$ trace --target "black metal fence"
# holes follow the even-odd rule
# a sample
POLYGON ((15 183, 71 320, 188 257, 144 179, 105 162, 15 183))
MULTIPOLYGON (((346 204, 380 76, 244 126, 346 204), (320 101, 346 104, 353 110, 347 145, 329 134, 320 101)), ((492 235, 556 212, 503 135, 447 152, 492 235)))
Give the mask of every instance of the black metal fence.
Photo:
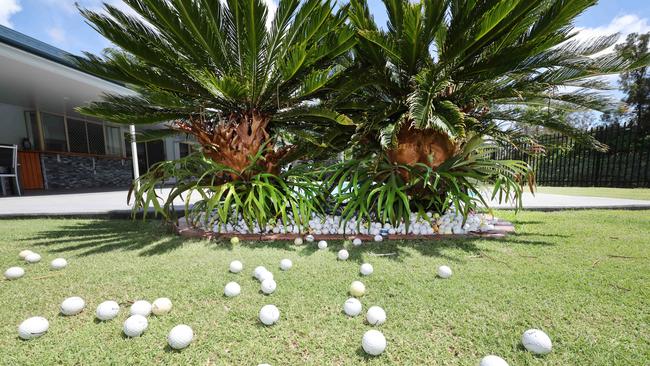
POLYGON ((498 153, 498 158, 505 159, 518 159, 528 161, 535 170, 537 185, 550 186, 587 186, 610 187, 650 187, 650 131, 637 126, 630 125, 624 126, 613 125, 591 129, 590 132, 596 139, 609 147, 608 152, 599 152, 574 143, 566 137, 558 134, 541 136, 539 140, 546 148, 546 152, 542 154, 531 154, 513 149, 504 149, 498 153))

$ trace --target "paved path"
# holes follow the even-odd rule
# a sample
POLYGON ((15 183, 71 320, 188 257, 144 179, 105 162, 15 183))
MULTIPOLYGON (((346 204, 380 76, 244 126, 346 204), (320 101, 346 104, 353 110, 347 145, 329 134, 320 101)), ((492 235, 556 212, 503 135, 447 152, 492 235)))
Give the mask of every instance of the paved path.
MULTIPOLYGON (((57 216, 90 216, 95 215, 100 216, 129 217, 131 208, 126 202, 127 190, 119 191, 84 193, 48 194, 19 197, 0 197, 0 217, 57 216)), ((586 209, 596 208, 645 209, 650 209, 650 201, 580 196, 570 196, 538 193, 534 196, 529 193, 525 193, 523 199, 524 209, 537 210, 586 209)), ((513 204, 498 204, 498 202, 492 202, 491 207, 504 209, 513 208, 513 204)), ((182 207, 180 200, 177 204, 182 207)), ((163 194, 169 191, 165 189, 163 194)))

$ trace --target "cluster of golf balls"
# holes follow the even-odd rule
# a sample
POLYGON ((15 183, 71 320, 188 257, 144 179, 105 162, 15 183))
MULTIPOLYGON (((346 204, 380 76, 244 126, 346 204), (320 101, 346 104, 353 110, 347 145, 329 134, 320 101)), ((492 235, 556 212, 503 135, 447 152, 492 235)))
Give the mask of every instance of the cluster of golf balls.
MULTIPOLYGON (((24 261, 28 264, 34 264, 40 262, 42 258, 41 255, 30 250, 22 250, 19 254, 19 258, 24 261)), ((4 273, 4 277, 8 280, 15 280, 20 278, 24 276, 26 272, 24 268, 17 266, 6 269, 4 273)), ((50 266, 51 270, 59 270, 65 268, 67 265, 67 260, 63 258, 57 258, 52 260, 50 266)))

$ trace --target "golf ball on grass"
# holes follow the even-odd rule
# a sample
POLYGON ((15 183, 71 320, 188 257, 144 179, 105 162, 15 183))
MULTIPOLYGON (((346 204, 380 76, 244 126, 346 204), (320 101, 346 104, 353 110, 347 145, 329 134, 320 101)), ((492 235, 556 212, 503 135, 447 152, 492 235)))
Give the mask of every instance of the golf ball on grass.
POLYGON ((9 280, 12 280, 20 278, 25 275, 25 271, 23 268, 19 267, 9 267, 4 273, 4 277, 9 280))
POLYGON ((358 238, 355 238, 352 242, 353 245, 358 247, 362 245, 362 240, 358 238))
POLYGON ((41 260, 41 256, 39 254, 35 253, 32 252, 25 257, 25 261, 28 263, 36 263, 40 261, 41 260))
POLYGON ((280 269, 284 271, 286 271, 292 268, 292 261, 289 259, 282 259, 280 263, 280 269))
POLYGON ((322 250, 326 249, 328 245, 328 243, 324 240, 322 240, 318 242, 318 248, 322 250))
POLYGON ((536 329, 529 329, 523 333, 522 338, 522 343, 525 348, 529 351, 535 354, 540 355, 544 355, 550 353, 552 350, 552 344, 551 340, 547 334, 540 330, 536 329))
POLYGON ((313 235, 310 234, 305 236, 305 240, 308 242, 313 242, 315 240, 313 235))
POLYGON ((63 258, 57 258, 51 261, 51 269, 56 270, 62 269, 66 267, 67 265, 67 260, 63 258))
POLYGON ((230 272, 234 273, 238 273, 242 271, 243 270, 243 266, 242 262, 238 260, 235 260, 230 263, 229 268, 230 272))
POLYGON ((150 315, 152 309, 152 305, 148 302, 144 300, 138 300, 133 303, 130 308, 130 315, 141 315, 145 317, 150 315))
POLYGON ((193 330, 187 325, 182 324, 174 327, 169 333, 167 338, 169 346, 174 349, 179 350, 185 348, 190 344, 193 339, 193 330))
POLYGON ((152 310, 151 308, 152 313, 159 316, 162 315, 166 314, 170 312, 172 308, 172 303, 170 299, 168 298, 157 298, 152 304, 152 310))
POLYGON ((236 245, 240 243, 240 239, 239 238, 235 236, 230 239, 230 243, 233 245, 236 245))
POLYGON ((123 325, 123 331, 126 336, 131 337, 139 337, 146 330, 148 326, 148 322, 147 318, 141 315, 137 314, 131 316, 127 318, 123 325))
POLYGON ((362 282, 358 281, 353 281, 350 286, 349 292, 352 296, 359 297, 360 297, 364 295, 366 290, 365 286, 362 282))
POLYGON ((239 284, 235 282, 230 282, 225 286, 224 291, 225 296, 229 297, 233 297, 238 296, 241 292, 241 288, 239 284))
POLYGON ((382 333, 376 330, 369 330, 363 335, 362 342, 362 347, 366 353, 370 355, 375 356, 379 355, 384 352, 387 345, 386 339, 382 333))
POLYGON ((269 271, 268 270, 266 271, 261 273, 259 277, 259 281, 262 282, 268 279, 274 279, 274 275, 269 271))
POLYGON ((118 315, 120 308, 118 303, 114 301, 105 301, 100 303, 96 309, 96 317, 100 320, 105 321, 113 319, 118 315))
POLYGON ((267 279, 261 282, 261 291, 265 294, 271 294, 275 291, 277 286, 276 282, 272 279, 267 279))
POLYGON ((298 245, 303 245, 303 239, 299 237, 298 237, 294 239, 294 244, 300 246, 298 245))
POLYGON ((360 301, 358 299, 354 298, 350 298, 345 301, 343 308, 345 313, 345 314, 349 316, 354 317, 360 314, 362 310, 362 305, 360 301))
POLYGON ((21 250, 19 254, 19 258, 24 260, 27 256, 28 255, 34 253, 30 250, 21 250))
POLYGON ((280 316, 280 312, 278 308, 274 305, 266 305, 261 308, 259 314, 259 318, 261 322, 265 325, 269 326, 274 324, 278 321, 280 316))
POLYGON ((265 272, 269 272, 268 271, 265 267, 261 266, 259 266, 254 269, 253 276, 254 277, 259 280, 261 275, 265 272))
POLYGON ((360 273, 365 276, 371 275, 374 271, 374 269, 372 265, 368 263, 363 263, 360 267, 360 273))
POLYGON ((349 257, 349 252, 346 250, 345 249, 341 249, 338 253, 338 258, 339 260, 344 261, 348 259, 349 257))
POLYGON ((374 240, 375 242, 379 242, 383 241, 383 236, 379 234, 378 234, 374 236, 374 240))
POLYGON ((498 356, 492 355, 488 355, 481 359, 479 366, 509 366, 507 362, 502 358, 498 356))
POLYGON ((19 325, 18 330, 19 337, 24 340, 27 340, 39 337, 46 333, 49 327, 49 322, 45 318, 38 316, 32 317, 25 320, 19 325))
POLYGON ((380 307, 378 306, 373 306, 369 308, 367 312, 366 317, 367 322, 371 325, 380 325, 386 322, 386 314, 384 310, 380 307))
POLYGON ((440 278, 445 279, 447 279, 451 277, 453 273, 450 267, 443 265, 444 266, 439 266, 437 270, 437 274, 440 278))
POLYGON ((60 310, 61 314, 68 316, 76 315, 80 313, 84 309, 85 305, 85 301, 80 297, 69 297, 62 302, 60 306, 60 310))

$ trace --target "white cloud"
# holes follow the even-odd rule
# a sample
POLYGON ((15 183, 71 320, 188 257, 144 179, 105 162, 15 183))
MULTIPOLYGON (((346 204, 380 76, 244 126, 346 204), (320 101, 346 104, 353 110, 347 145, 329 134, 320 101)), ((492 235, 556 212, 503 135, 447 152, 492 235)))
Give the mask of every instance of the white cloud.
MULTIPOLYGON (((650 25, 648 19, 632 14, 626 14, 614 18, 608 25, 590 28, 584 27, 576 27, 575 29, 579 32, 576 38, 580 40, 585 40, 589 38, 612 35, 612 34, 619 33, 620 37, 617 43, 620 43, 624 41, 628 34, 635 33, 645 33, 650 32, 650 25)), ((603 52, 609 52, 613 51, 613 45, 612 47, 603 52)))
POLYGON ((11 22, 11 16, 21 11, 22 7, 20 5, 19 0, 0 0, 0 25, 7 26, 5 27, 13 28, 13 24, 11 22))
POLYGON ((49 36, 55 43, 60 44, 65 43, 66 39, 66 34, 64 29, 60 27, 56 26, 47 29, 47 33, 49 36))

